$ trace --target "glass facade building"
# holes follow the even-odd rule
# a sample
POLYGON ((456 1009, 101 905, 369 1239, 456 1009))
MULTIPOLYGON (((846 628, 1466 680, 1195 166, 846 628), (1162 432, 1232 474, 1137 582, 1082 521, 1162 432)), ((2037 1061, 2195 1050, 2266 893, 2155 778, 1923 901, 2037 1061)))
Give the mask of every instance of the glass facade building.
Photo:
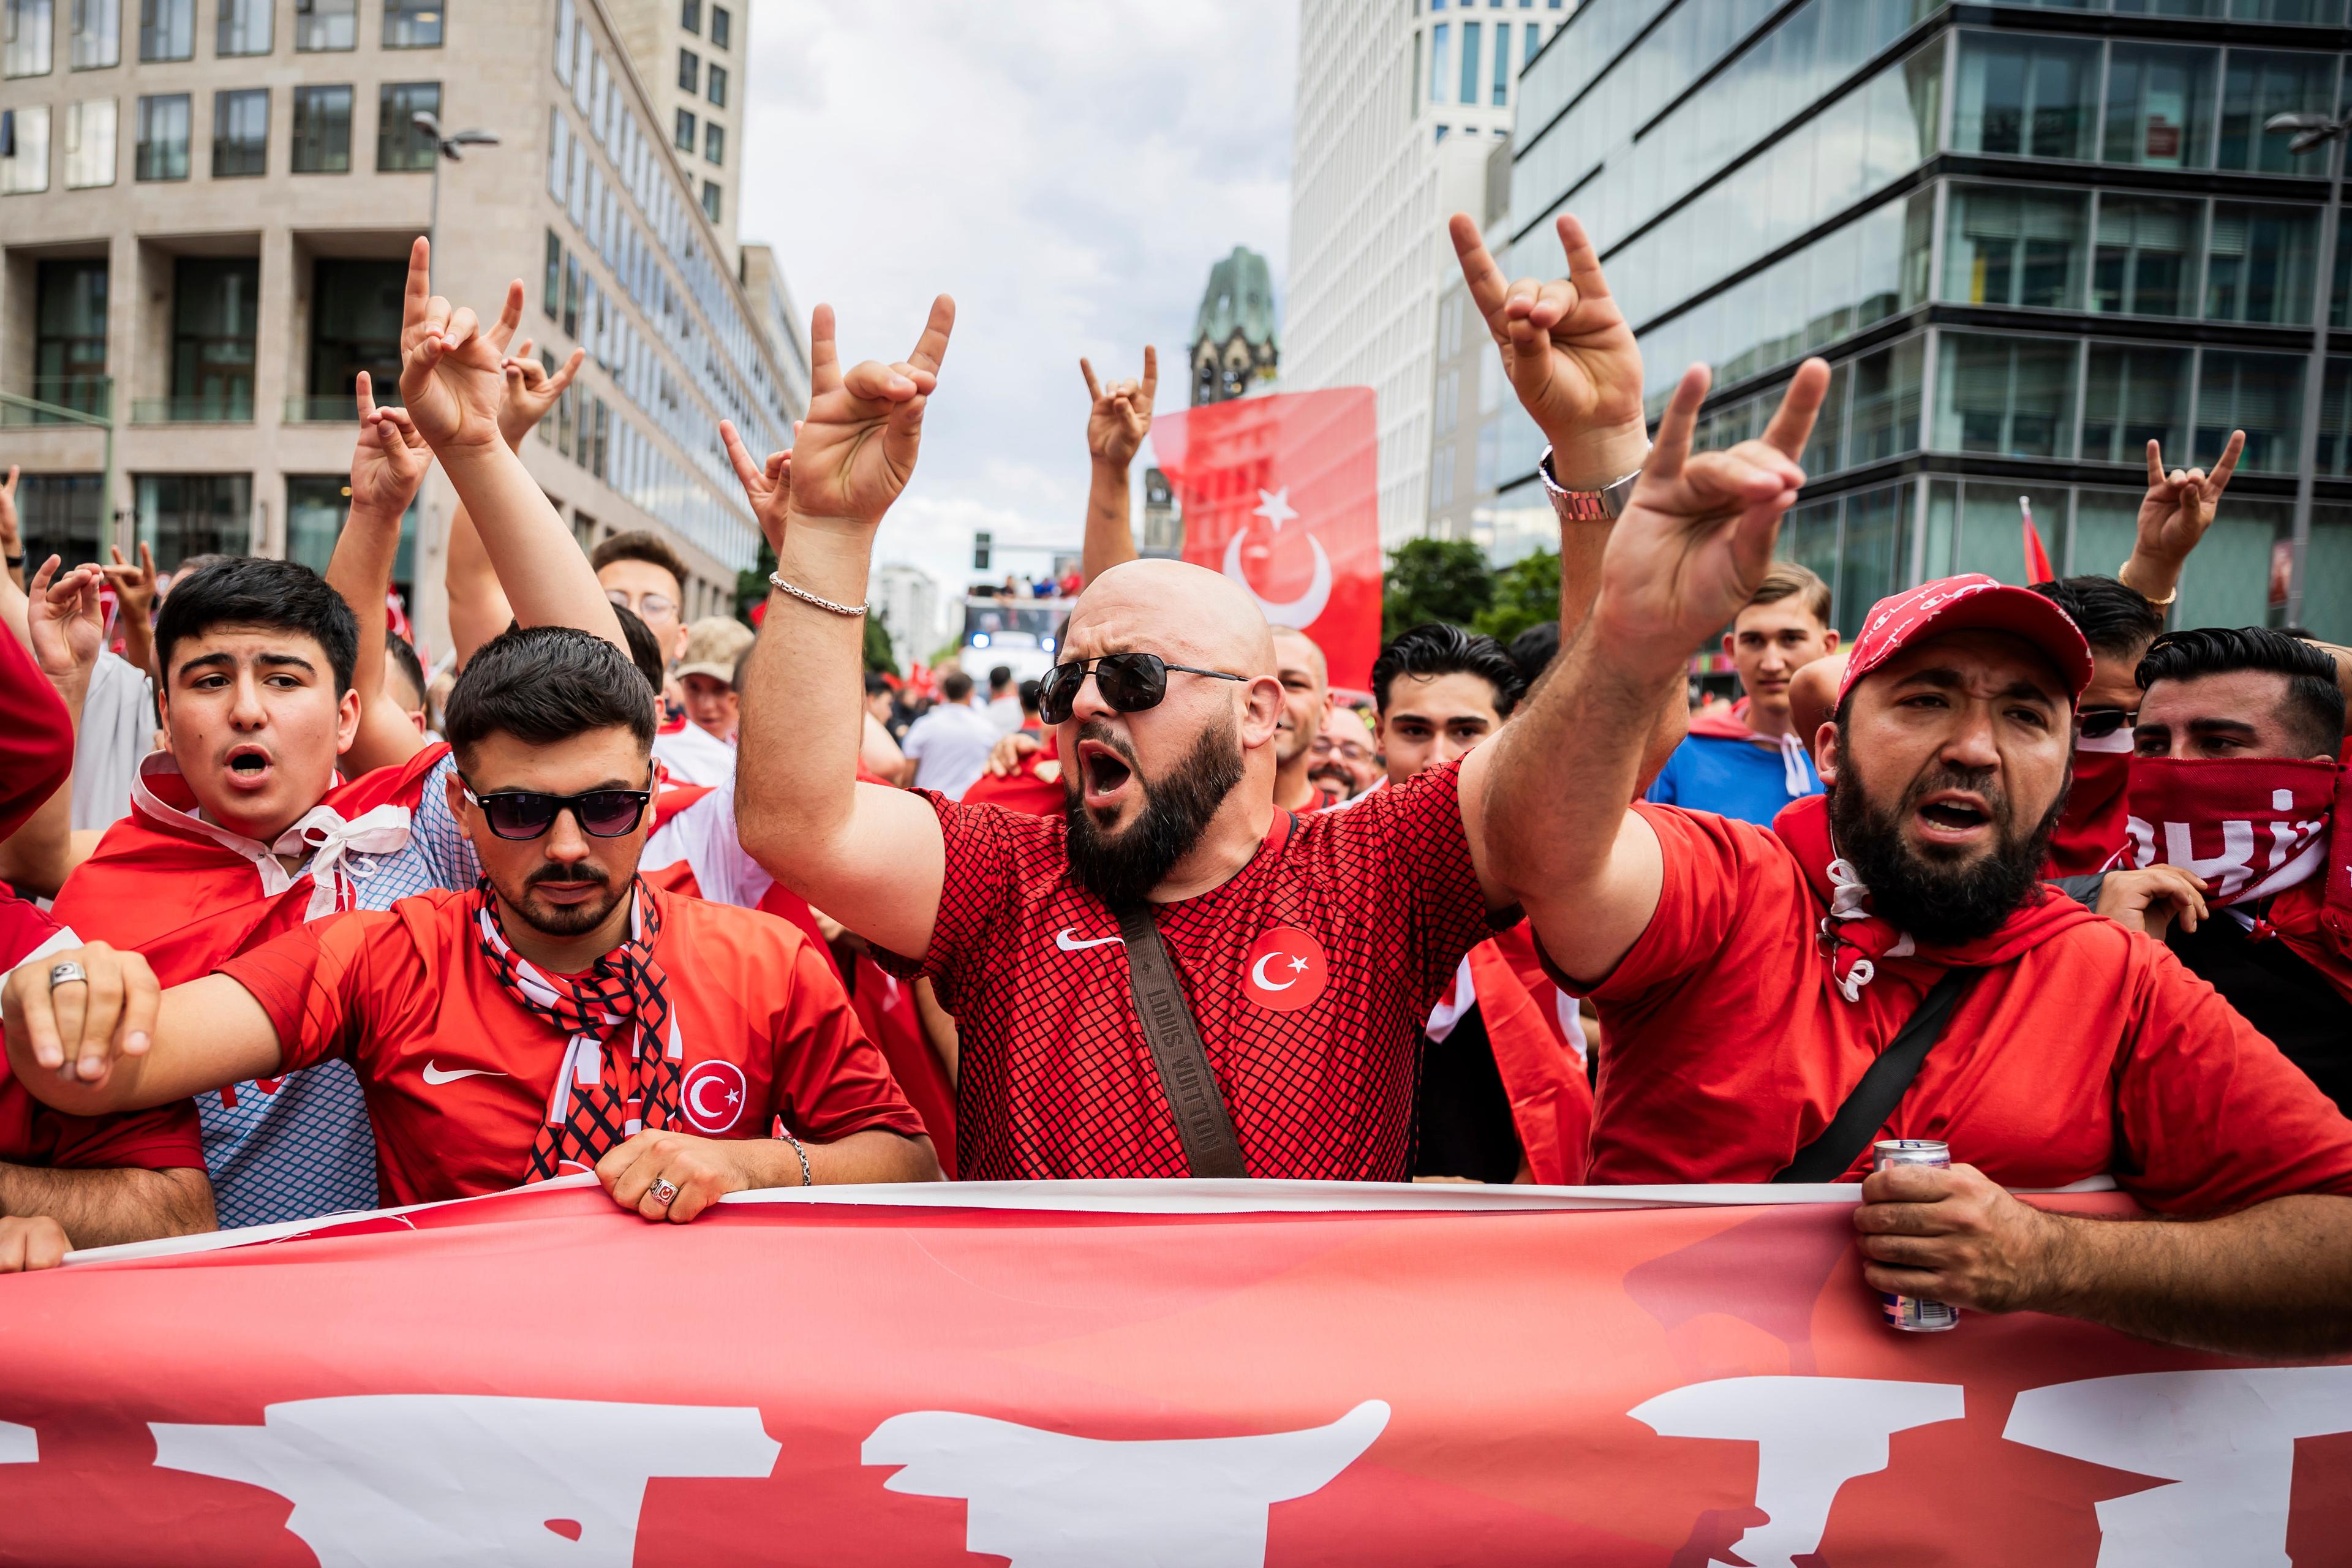
MULTIPOLYGON (((2347 0, 2085 0, 2034 5, 1886 0, 1588 0, 1522 76, 1512 176, 1510 275, 1558 276, 1554 216, 1572 210, 1586 225, 1643 349, 1653 419, 1685 365, 1704 361, 1715 374, 1698 439, 1721 447, 1760 431, 1798 360, 1819 353, 1834 366, 1831 395, 1804 460, 1811 480, 1781 545, 1832 582, 1845 630, 1884 593, 1954 570, 2023 580, 2021 508, 2028 508, 2060 571, 2113 573, 2128 554, 2150 437, 2172 467, 2211 463, 2232 428, 2248 434, 2239 476, 2183 586, 2177 624, 2253 624, 2275 617, 2273 553, 2289 539, 2328 174, 2325 151, 2296 156, 2262 124, 2281 110, 2335 110, 2351 96, 2347 0)), ((2304 619, 2326 637, 2352 637, 2352 333, 2343 333, 2326 369, 2304 619)), ((1532 476, 1540 437, 1508 409, 1496 432, 1502 486, 1478 531, 1502 560, 1549 542, 1553 525, 1532 476)), ((2338 246, 2330 325, 2346 326, 2352 249, 2338 246)))

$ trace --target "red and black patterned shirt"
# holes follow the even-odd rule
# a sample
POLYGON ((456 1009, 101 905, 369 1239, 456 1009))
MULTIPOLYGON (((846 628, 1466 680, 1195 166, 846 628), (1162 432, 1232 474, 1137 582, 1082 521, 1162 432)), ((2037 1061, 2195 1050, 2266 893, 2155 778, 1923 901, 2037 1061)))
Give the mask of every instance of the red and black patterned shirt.
MULTIPOLYGON (((1155 909, 1160 935, 1181 976, 1251 1174, 1259 1178, 1402 1180, 1407 1176, 1416 1061, 1423 1024, 1470 946, 1518 918, 1515 910, 1488 917, 1462 825, 1453 765, 1336 812, 1276 816, 1276 830, 1251 862, 1218 889, 1155 909)), ((1188 1170, 1177 1129, 1134 1006, 1117 919, 1106 904, 1069 881, 1064 821, 929 796, 946 841, 946 879, 929 951, 921 961, 876 953, 893 973, 930 977, 960 1029, 959 1174, 964 1179, 1181 1177, 1188 1170)))

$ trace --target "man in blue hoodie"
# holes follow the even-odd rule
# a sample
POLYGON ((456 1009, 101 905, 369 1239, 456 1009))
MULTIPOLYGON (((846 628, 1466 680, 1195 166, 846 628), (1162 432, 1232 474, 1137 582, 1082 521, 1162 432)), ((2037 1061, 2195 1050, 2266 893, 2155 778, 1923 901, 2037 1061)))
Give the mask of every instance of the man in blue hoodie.
POLYGON ((1734 663, 1744 694, 1727 717, 1696 717, 1645 798, 1767 826, 1792 799, 1822 792, 1803 737, 1792 732, 1790 681, 1801 667, 1837 649, 1841 638, 1831 624, 1831 590, 1818 575, 1801 564, 1776 561, 1723 638, 1724 650, 1734 663))

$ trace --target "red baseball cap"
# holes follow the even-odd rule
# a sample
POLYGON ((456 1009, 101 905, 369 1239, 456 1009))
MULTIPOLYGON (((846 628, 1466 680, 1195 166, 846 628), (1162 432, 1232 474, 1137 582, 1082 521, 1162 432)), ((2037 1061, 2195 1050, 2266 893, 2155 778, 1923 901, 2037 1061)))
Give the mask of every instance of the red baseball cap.
POLYGON ((2028 588, 2003 584, 1983 574, 1965 574, 1929 582, 1874 604, 1853 648, 1837 695, 1841 704, 1855 683, 1906 647, 1925 637, 1968 628, 1990 629, 2017 636, 2044 652, 2068 682, 2070 698, 2078 699, 2094 677, 2093 657, 2082 632, 2056 603, 2028 588))

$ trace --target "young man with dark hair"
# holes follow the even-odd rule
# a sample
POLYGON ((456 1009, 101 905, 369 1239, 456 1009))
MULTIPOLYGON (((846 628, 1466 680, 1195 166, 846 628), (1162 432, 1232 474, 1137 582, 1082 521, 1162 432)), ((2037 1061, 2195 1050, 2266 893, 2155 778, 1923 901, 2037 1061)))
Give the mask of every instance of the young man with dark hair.
POLYGON ((2332 657, 2313 644, 2265 627, 2178 631, 2157 637, 2141 662, 2125 866, 2080 895, 2108 917, 2159 939, 2347 1112, 2352 1112, 2352 790, 2342 764, 2346 706, 2332 657))
POLYGON ((1508 644, 1508 653, 1519 670, 1524 688, 1530 689, 1557 657, 1561 642, 1561 624, 1556 619, 1538 623, 1524 629, 1508 644))
POLYGON ((9 1060, 58 1109, 85 1114, 124 1110, 338 1059, 352 1064, 365 1091, 386 1206, 444 1200, 593 1169, 617 1204, 654 1221, 688 1222, 727 1192, 811 1183, 936 1180, 931 1149, 822 955, 788 922, 647 888, 635 874, 648 828, 653 721, 638 674, 610 642, 567 627, 507 632, 479 649, 452 691, 446 720, 457 768, 446 781, 449 808, 480 858, 484 887, 405 898, 388 910, 334 914, 224 962, 212 975, 163 990, 140 955, 93 943, 68 956, 89 974, 81 994, 26 972, 5 989, 9 1060))
MULTIPOLYGON (((339 910, 377 909, 430 889, 470 889, 480 867, 448 804, 449 749, 430 744, 384 689, 386 587, 398 546, 401 518, 436 456, 481 531, 481 541, 525 623, 583 625, 618 643, 618 623, 566 528, 501 435, 502 351, 521 318, 521 285, 510 284, 502 317, 488 327, 429 291, 425 240, 413 245, 403 327, 404 409, 378 408, 368 376, 358 378, 361 434, 352 469, 352 507, 325 579, 295 563, 226 558, 176 577, 155 628, 166 749, 142 763, 131 816, 117 824, 61 889, 56 908, 83 939, 141 951, 166 984, 197 979, 240 952, 339 910), (338 776, 338 757, 354 760, 357 777, 338 776)), ((345 1064, 326 1060, 312 1069, 208 1087, 197 1101, 222 1223, 239 1226, 373 1205, 378 1184, 359 1085, 345 1064)))
POLYGON ((420 659, 414 646, 405 639, 394 635, 387 637, 386 649, 390 667, 385 677, 386 697, 413 721, 420 735, 428 733, 426 679, 420 659))
POLYGON ((908 778, 899 780, 959 800, 984 770, 990 752, 999 741, 999 731, 987 716, 970 703, 974 686, 970 675, 952 669, 940 682, 940 702, 911 725, 900 748, 911 767, 908 778))
POLYGON ((996 665, 990 669, 986 714, 1000 734, 1013 732, 1022 727, 1022 713, 1012 668, 1004 665, 996 665))
POLYGON ((1738 673, 1743 694, 1727 716, 1697 718, 1647 793, 1646 798, 1767 826, 1790 801, 1821 792, 1822 785, 1802 738, 1794 731, 1789 694, 1791 679, 1804 666, 1836 650, 1840 636, 1832 625, 1831 594, 1827 584, 1801 563, 1775 561, 1721 641, 1738 673))
POLYGON ((1494 638, 1448 624, 1433 622, 1409 628, 1381 650, 1370 678, 1377 707, 1376 733, 1391 785, 1407 782, 1427 768, 1454 762, 1501 728, 1526 690, 1517 662, 1494 638))
POLYGON ((2136 672, 2149 646, 2163 629, 2163 613, 2118 578, 2082 575, 2035 585, 2033 590, 2058 604, 2082 632, 2093 654, 2094 676, 2078 702, 2071 783, 2052 845, 2048 875, 2054 879, 2095 873, 2107 868, 2125 848, 2126 809, 2133 771, 2133 728, 2141 701, 2136 672))
POLYGON ((629 608, 640 616, 654 633, 667 665, 684 658, 688 629, 685 616, 685 586, 691 574, 675 547, 651 531, 637 530, 617 533, 598 542, 589 553, 590 565, 611 603, 629 608))

